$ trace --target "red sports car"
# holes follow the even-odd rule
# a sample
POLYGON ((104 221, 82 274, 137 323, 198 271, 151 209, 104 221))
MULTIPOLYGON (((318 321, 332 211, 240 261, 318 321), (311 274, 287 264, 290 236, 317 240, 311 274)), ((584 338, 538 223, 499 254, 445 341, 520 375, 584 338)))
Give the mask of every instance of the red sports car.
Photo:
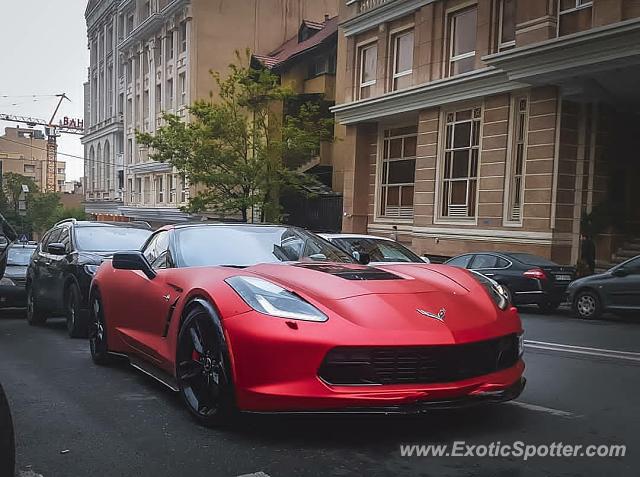
POLYGON ((102 365, 117 355, 126 356, 133 365, 180 392, 190 412, 204 424, 218 424, 238 412, 421 412, 434 407, 455 407, 472 403, 505 401, 518 397, 524 386, 522 352, 522 326, 518 315, 496 283, 462 269, 440 265, 400 265, 369 267, 355 263, 350 256, 316 235, 294 227, 267 225, 190 224, 162 228, 149 238, 141 252, 118 253, 100 267, 93 281, 91 293, 93 320, 90 343, 93 360, 102 365))

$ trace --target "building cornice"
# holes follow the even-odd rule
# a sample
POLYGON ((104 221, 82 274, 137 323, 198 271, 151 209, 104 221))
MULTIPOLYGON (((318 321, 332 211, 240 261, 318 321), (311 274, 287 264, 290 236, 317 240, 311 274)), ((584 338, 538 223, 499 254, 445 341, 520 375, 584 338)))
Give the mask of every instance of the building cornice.
POLYGON ((190 214, 183 212, 179 208, 151 207, 122 206, 118 208, 120 213, 128 217, 136 219, 153 221, 178 222, 188 221, 192 218, 190 214))
POLYGON ((125 131, 124 130, 124 126, 122 122, 112 122, 112 123, 104 127, 99 128, 94 131, 90 131, 81 138, 81 142, 83 145, 87 143, 103 137, 107 135, 125 131))
POLYGON ((468 100, 479 97, 512 91, 528 86, 525 84, 509 80, 504 72, 493 67, 489 67, 453 77, 447 78, 399 91, 389 93, 376 97, 338 105, 330 109, 335 113, 338 123, 346 125, 369 121, 404 113, 415 112, 426 108, 468 100))
POLYGON ((509 79, 516 81, 520 80, 533 83, 575 76, 584 72, 593 72, 602 69, 610 69, 617 64, 626 65, 640 63, 640 19, 638 18, 595 28, 589 30, 548 40, 507 51, 486 56, 482 58, 485 63, 505 71, 509 79))
POLYGON ((411 13, 426 5, 434 2, 436 0, 395 0, 372 9, 340 23, 346 37, 352 36, 378 26, 383 23, 391 21, 411 13))

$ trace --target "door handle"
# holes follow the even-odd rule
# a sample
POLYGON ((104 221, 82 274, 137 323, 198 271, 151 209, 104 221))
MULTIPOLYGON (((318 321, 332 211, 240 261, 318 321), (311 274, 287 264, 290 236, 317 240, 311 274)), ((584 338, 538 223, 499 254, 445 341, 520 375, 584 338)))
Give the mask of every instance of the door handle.
POLYGON ((495 276, 495 273, 484 273, 484 275, 488 277, 492 277, 495 276))

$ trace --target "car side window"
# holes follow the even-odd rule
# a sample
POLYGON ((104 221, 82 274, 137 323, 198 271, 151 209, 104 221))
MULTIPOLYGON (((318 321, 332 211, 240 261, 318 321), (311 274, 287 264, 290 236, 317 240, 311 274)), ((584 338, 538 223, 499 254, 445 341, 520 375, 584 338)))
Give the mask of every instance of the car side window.
POLYGON ((67 252, 71 252, 70 239, 69 227, 65 227, 61 229, 61 233, 58 240, 60 243, 64 244, 67 252))
POLYGON ((509 261, 501 257, 496 257, 497 261, 496 264, 496 268, 505 268, 509 267, 510 264, 509 261))
POLYGON ((471 265, 471 269, 482 269, 497 268, 497 258, 495 255, 485 254, 479 254, 475 256, 475 257, 471 265))
POLYGON ((636 275, 640 274, 640 258, 636 258, 624 265, 624 269, 627 273, 631 274, 636 275))
POLYGON ((144 250, 143 253, 145 257, 154 269, 167 268, 167 258, 169 242, 169 232, 165 230, 156 234, 144 250))
POLYGON ((463 255, 458 257, 457 257, 447 262, 447 265, 455 266, 457 267, 464 268, 468 268, 470 262, 473 256, 474 255, 463 255))
POLYGON ((45 234, 41 240, 38 248, 38 252, 41 253, 46 253, 46 248, 49 242, 49 239, 51 235, 50 231, 46 233, 45 234))
POLYGON ((45 253, 49 253, 47 248, 49 244, 58 243, 61 235, 62 231, 60 228, 56 228, 51 231, 45 244, 44 242, 42 251, 45 253))

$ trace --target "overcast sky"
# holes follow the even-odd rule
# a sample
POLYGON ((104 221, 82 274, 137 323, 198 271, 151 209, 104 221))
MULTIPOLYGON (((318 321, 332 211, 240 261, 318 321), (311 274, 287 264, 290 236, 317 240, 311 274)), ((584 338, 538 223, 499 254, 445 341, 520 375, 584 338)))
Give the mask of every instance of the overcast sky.
MULTIPOLYGON (((52 95, 65 92, 72 102, 64 102, 57 117, 83 117, 83 85, 87 77, 88 55, 84 14, 87 0, 0 0, 0 30, 2 37, 0 44, 0 113, 38 117, 49 120, 56 103, 56 97, 23 97, 31 95, 52 95)), ((83 148, 80 143, 80 136, 64 135, 58 141, 58 159, 67 162, 67 179, 77 179, 83 175, 83 162, 81 158, 70 158, 59 154, 65 153, 83 157, 83 148)), ((16 124, 0 121, 0 133, 4 133, 4 128, 16 124)))

